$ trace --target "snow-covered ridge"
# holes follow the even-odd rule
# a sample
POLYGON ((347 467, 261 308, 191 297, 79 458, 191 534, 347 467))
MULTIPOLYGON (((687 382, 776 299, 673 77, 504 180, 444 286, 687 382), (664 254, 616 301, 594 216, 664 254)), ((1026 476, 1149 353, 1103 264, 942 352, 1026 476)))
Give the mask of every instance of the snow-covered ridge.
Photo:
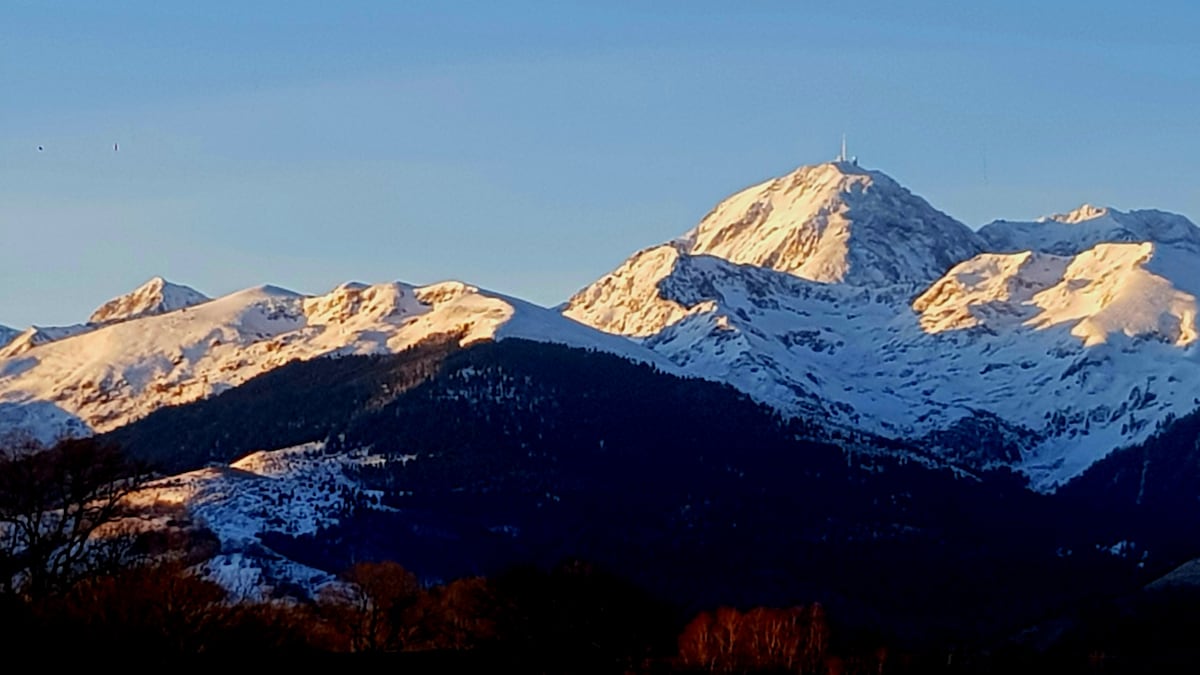
POLYGON ((921 327, 927 332, 935 333, 953 330, 966 330, 982 326, 998 328, 1026 322, 1036 310, 1030 305, 1035 295, 1061 280, 1069 262, 1068 258, 1029 252, 1011 254, 982 254, 957 265, 914 300, 912 307, 920 316, 921 327))
POLYGON ((208 301, 208 297, 189 287, 171 283, 160 277, 155 277, 130 293, 117 297, 103 304, 93 312, 88 322, 94 324, 100 324, 131 319, 143 316, 166 313, 208 301))
POLYGON ((564 315, 607 332, 634 337, 646 337, 679 320, 689 312, 688 308, 664 296, 658 284, 669 277, 683 254, 674 244, 666 244, 638 252, 616 269, 569 299, 563 308, 564 315))
POLYGON ((130 293, 115 298, 103 304, 93 312, 87 323, 53 327, 34 326, 19 332, 0 326, 0 359, 18 356, 37 346, 94 330, 106 324, 169 312, 207 302, 209 298, 191 288, 171 283, 160 277, 155 277, 130 293), (10 336, 6 331, 15 333, 10 336))
POLYGON ((21 429, 47 441, 60 434, 110 430, 146 415, 159 407, 190 402, 234 387, 259 374, 293 361, 327 355, 395 353, 435 335, 461 335, 463 345, 480 340, 517 337, 597 349, 670 368, 666 361, 627 339, 609 335, 562 317, 556 312, 455 281, 418 288, 402 283, 341 285, 326 295, 311 297, 269 286, 253 288, 176 311, 112 323, 73 336, 37 345, 0 361, 0 433, 21 429))
POLYGON ((0 359, 8 358, 20 355, 37 346, 83 333, 92 330, 94 326, 86 324, 76 324, 71 326, 49 327, 32 326, 12 337, 0 350, 0 359))
POLYGON ((970 329, 981 325, 993 330, 1014 330, 1022 326, 1040 329, 1069 324, 1071 333, 1089 347, 1107 342, 1112 335, 1121 334, 1131 338, 1148 338, 1183 347, 1196 341, 1196 297, 1175 287, 1172 282, 1145 269, 1157 247, 1149 243, 1113 244, 1103 243, 1070 258, 1030 252, 1011 254, 984 254, 958 265, 914 301, 913 307, 920 315, 921 326, 928 332, 970 329))
POLYGON ((688 253, 713 255, 733 262, 763 266, 814 281, 874 285, 905 284, 927 285, 956 263, 982 251, 982 241, 968 227, 937 210, 881 172, 866 170, 846 161, 804 166, 789 174, 746 189, 720 202, 698 225, 680 240, 688 253))
POLYGON ((1048 216, 1027 222, 997 220, 985 226, 978 231, 990 252, 1013 252, 1030 250, 1060 255, 1072 255, 1080 253, 1101 243, 1148 242, 1200 252, 1200 229, 1184 216, 1157 210, 1138 210, 1123 212, 1115 209, 1085 204, 1070 212, 1048 216))
POLYGON ((1031 325, 1037 328, 1073 323, 1071 334, 1083 340, 1085 346, 1104 344, 1113 335, 1119 333, 1131 338, 1147 338, 1182 347, 1192 344, 1196 338, 1196 297, 1175 287, 1171 280, 1155 274, 1146 268, 1156 251, 1156 245, 1145 242, 1132 244, 1100 244, 1075 256, 1066 269, 1061 282, 1034 297, 1031 303, 1043 311, 1032 318, 1031 325))

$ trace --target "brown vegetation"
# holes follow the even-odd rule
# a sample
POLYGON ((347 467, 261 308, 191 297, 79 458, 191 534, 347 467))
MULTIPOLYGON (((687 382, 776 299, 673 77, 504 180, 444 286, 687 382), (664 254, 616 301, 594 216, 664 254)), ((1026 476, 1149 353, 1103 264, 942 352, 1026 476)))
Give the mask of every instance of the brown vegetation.
POLYGON ((686 626, 679 638, 679 661, 682 667, 689 670, 717 673, 823 673, 829 645, 829 629, 822 606, 815 604, 809 606, 780 609, 760 607, 743 613, 733 608, 723 607, 713 612, 702 612, 686 626))

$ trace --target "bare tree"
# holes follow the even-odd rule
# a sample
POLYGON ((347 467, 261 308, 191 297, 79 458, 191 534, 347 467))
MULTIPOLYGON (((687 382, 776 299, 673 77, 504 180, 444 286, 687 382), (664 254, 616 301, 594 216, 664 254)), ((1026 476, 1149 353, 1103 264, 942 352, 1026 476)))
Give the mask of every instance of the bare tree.
POLYGON ((744 613, 728 607, 722 607, 715 611, 702 613, 686 626, 679 639, 679 663, 687 670, 720 673, 769 672, 808 674, 825 671, 829 639, 829 631, 823 608, 818 604, 783 609, 759 607, 744 613))
POLYGON ((411 638, 416 625, 405 615, 417 606, 423 592, 415 575, 393 561, 358 563, 342 575, 345 583, 328 586, 319 593, 318 604, 323 615, 347 635, 350 651, 397 651, 403 649, 411 638))
POLYGON ((139 487, 147 475, 144 469, 126 460, 118 449, 91 438, 66 440, 49 449, 39 449, 29 444, 0 448, 0 593, 18 593, 32 600, 64 588, 95 569, 102 561, 112 562, 112 555, 100 555, 93 537, 100 528, 117 522, 128 513, 124 498, 139 487))

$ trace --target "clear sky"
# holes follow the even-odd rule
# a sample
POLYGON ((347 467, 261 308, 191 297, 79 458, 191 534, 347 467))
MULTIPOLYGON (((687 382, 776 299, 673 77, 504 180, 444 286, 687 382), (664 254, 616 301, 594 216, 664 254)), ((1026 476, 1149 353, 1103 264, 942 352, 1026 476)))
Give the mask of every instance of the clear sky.
POLYGON ((67 2, 6 0, 0 7, 0 323, 16 327, 82 322, 94 307, 158 274, 215 296, 265 282, 315 294, 346 280, 432 282, 452 278, 553 306, 636 251, 684 233, 723 197, 747 185, 835 155, 843 131, 863 165, 883 170, 942 210, 974 227, 996 218, 1026 219, 1092 202, 1122 208, 1162 208, 1200 219, 1200 7, 1186 2, 853 2, 494 2, 67 2))

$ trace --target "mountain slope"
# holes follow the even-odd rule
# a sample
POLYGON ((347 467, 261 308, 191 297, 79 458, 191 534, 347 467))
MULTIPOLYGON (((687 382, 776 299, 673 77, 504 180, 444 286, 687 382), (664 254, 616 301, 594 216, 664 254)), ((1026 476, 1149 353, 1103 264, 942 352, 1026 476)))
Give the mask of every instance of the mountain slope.
POLYGON ((1117 507, 1130 510, 1145 509, 1157 515, 1164 528, 1170 528, 1177 521, 1198 519, 1194 505, 1200 498, 1200 410, 1175 419, 1162 421, 1153 435, 1142 443, 1119 449, 1097 462, 1078 478, 1063 489, 1065 495, 1094 498, 1101 495, 1117 507))
POLYGON ((356 355, 295 361, 257 375, 241 385, 214 396, 186 404, 157 409, 145 417, 104 434, 104 440, 114 442, 132 457, 149 462, 158 472, 175 473, 197 469, 213 463, 228 463, 264 448, 291 447, 325 440, 351 423, 359 415, 371 413, 437 374, 449 356, 461 349, 458 335, 441 333, 392 354, 356 355))
POLYGON ((1148 264, 1158 247, 1150 243, 1111 244, 1103 243, 1069 258, 1030 252, 1011 254, 986 254, 960 264, 915 300, 912 307, 921 314, 921 326, 930 333, 986 326, 993 330, 1013 330, 1026 326, 1037 329, 1070 324, 1071 334, 1083 340, 1085 346, 1103 344, 1116 334, 1159 341, 1185 348, 1196 340, 1196 297, 1177 288, 1172 281, 1149 271, 1148 264))
POLYGON ((456 334, 463 343, 517 336, 603 350, 669 367, 663 360, 631 342, 590 329, 543 308, 453 281, 419 288, 400 283, 374 285, 346 284, 323 296, 308 297, 270 286, 249 289, 178 311, 115 322, 78 335, 42 344, 0 361, 0 405, 10 410, 10 429, 20 407, 36 404, 59 411, 62 422, 41 422, 25 430, 46 441, 66 432, 79 433, 76 417, 96 432, 114 429, 163 406, 189 402, 237 386, 256 375, 291 361, 326 355, 394 353, 437 334, 456 334))
POLYGON ((19 335, 20 331, 6 326, 0 325, 0 349, 2 349, 18 335, 19 335))
POLYGON ((339 382, 355 372, 364 393, 415 364, 413 355, 320 359, 279 368, 248 384, 257 392, 234 390, 208 400, 158 412, 113 434, 131 448, 164 452, 161 434, 187 419, 207 418, 206 435, 181 439, 189 457, 171 457, 175 467, 194 471, 153 486, 146 503, 176 500, 210 523, 222 541, 221 553, 206 567, 218 578, 279 588, 312 588, 356 559, 396 559, 428 580, 496 572, 516 563, 546 563, 577 555, 645 584, 671 599, 695 605, 826 602, 844 622, 860 620, 906 631, 1004 632, 1068 598, 1110 583, 1127 586, 1177 563, 1159 557, 1153 541, 1141 541, 1130 558, 1109 552, 1115 531, 1102 508, 1081 522, 1055 508, 1051 498, 1029 493, 1007 474, 972 476, 915 462, 916 450, 880 439, 809 441, 815 420, 788 419, 721 384, 677 377, 611 355, 522 340, 500 340, 452 350, 429 377, 393 396, 365 399, 323 421, 306 414, 347 400, 337 385, 324 396, 319 381, 339 382), (270 452, 245 452, 269 446, 288 419, 302 419, 317 440, 270 452), (315 399, 299 417, 292 416, 293 384, 313 384, 298 397, 315 399), (262 425, 241 424, 247 406, 262 425), (215 457, 213 447, 233 453, 215 457))
POLYGON ((734 262, 766 267, 815 281, 876 285, 899 284, 928 284, 952 265, 981 251, 981 240, 964 225, 937 210, 881 172, 863 169, 847 161, 801 167, 789 174, 746 189, 721 202, 681 240, 687 253, 712 255, 734 262))
POLYGON ((0 349, 0 359, 4 359, 14 357, 24 353, 35 347, 68 337, 81 334, 91 330, 95 327, 87 324, 76 324, 71 326, 49 327, 32 326, 14 336, 4 345, 0 349))

